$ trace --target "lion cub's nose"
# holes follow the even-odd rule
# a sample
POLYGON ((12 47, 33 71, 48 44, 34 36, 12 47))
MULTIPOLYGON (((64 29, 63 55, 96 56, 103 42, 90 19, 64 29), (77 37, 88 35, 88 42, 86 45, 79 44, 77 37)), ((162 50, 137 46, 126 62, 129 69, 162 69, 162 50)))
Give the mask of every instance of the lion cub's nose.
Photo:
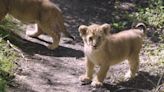
POLYGON ((97 49, 97 45, 92 45, 94 49, 97 49))
POLYGON ((89 41, 93 41, 93 37, 89 37, 89 41))

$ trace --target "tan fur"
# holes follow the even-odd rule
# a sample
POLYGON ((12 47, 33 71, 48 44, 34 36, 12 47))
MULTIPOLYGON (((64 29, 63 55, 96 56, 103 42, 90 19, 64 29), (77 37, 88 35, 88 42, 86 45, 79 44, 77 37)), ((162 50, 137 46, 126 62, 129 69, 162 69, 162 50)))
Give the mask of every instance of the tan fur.
POLYGON ((95 78, 92 82, 91 85, 94 86, 102 86, 103 81, 106 76, 109 67, 122 61, 126 59, 129 61, 130 68, 127 74, 125 75, 126 79, 130 78, 135 76, 135 74, 138 70, 139 60, 139 53, 141 49, 143 41, 142 40, 144 35, 143 31, 140 31, 142 30, 137 28, 137 27, 133 29, 127 30, 114 34, 110 34, 109 31, 111 30, 111 26, 109 24, 97 25, 99 24, 94 24, 89 26, 81 25, 79 28, 80 36, 82 37, 84 44, 84 51, 86 58, 86 74, 80 77, 80 80, 84 82, 87 82, 92 80, 92 76, 94 71, 93 69, 95 65, 98 65, 100 68, 95 78))
POLYGON ((45 33, 52 37, 53 39, 53 43, 47 47, 50 49, 54 49, 57 48, 60 40, 60 33, 63 32, 66 36, 70 36, 66 30, 64 24, 63 16, 62 15, 60 11, 53 3, 48 0, 0 0, 0 20, 1 20, 5 17, 7 13, 13 16, 24 23, 37 23, 38 25, 38 31, 30 36, 34 37, 38 36, 43 33, 45 33))

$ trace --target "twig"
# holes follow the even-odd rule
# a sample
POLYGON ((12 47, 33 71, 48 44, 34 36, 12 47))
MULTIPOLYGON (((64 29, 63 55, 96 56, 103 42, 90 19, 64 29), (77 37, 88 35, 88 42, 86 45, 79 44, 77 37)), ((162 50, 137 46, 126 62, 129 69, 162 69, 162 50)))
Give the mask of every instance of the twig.
POLYGON ((17 48, 11 43, 10 42, 8 39, 7 42, 11 48, 12 48, 19 53, 21 54, 19 55, 21 55, 23 59, 25 59, 26 62, 27 60, 24 55, 21 51, 22 50, 20 50, 17 48))
POLYGON ((11 44, 9 40, 7 40, 8 45, 11 47, 16 51, 20 53, 21 51, 12 44, 11 44))
POLYGON ((142 74, 142 75, 146 80, 147 78, 147 82, 148 80, 155 88, 156 86, 157 85, 148 78, 142 74))
POLYGON ((164 72, 159 79, 157 85, 157 86, 154 92, 158 92, 160 87, 163 85, 160 85, 162 79, 164 75, 164 72))

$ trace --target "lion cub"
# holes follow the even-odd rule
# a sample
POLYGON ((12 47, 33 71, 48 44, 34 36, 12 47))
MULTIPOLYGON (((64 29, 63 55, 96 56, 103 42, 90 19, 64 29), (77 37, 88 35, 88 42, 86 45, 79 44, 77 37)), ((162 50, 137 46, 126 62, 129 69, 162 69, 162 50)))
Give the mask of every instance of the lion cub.
POLYGON ((49 49, 54 49, 58 47, 60 39, 60 34, 61 32, 65 34, 64 35, 68 37, 73 38, 66 30, 65 25, 64 27, 64 22, 62 14, 60 11, 51 1, 47 0, 0 0, 0 20, 1 20, 7 15, 5 14, 9 14, 16 18, 24 23, 34 23, 38 24, 38 30, 36 33, 32 34, 28 34, 29 36, 36 37, 43 33, 45 33, 52 37, 53 39, 53 43, 48 46, 49 49))
POLYGON ((115 64, 119 63, 124 60, 127 59, 130 66, 130 68, 126 75, 125 74, 125 79, 134 77, 136 72, 138 71, 139 61, 139 53, 141 49, 143 41, 142 40, 144 35, 143 28, 145 28, 144 24, 140 23, 133 29, 127 30, 114 34, 110 34, 109 32, 111 29, 111 25, 109 24, 97 25, 99 24, 93 24, 89 26, 81 25, 78 30, 79 30, 80 35, 83 40, 84 44, 84 51, 86 58, 86 71, 85 75, 79 77, 82 82, 91 82, 93 73, 94 71, 94 65, 98 65, 100 68, 95 78, 92 82, 91 85, 94 86, 101 86, 103 85, 103 81, 107 74, 107 72, 110 66, 115 64))

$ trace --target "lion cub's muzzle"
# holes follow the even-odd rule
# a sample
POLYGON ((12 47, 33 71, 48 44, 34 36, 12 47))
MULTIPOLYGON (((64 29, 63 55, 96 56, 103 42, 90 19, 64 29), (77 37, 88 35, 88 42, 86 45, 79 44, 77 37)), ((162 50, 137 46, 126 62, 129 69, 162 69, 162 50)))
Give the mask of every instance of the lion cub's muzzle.
POLYGON ((100 42, 100 38, 97 38, 89 37, 87 41, 88 45, 92 47, 92 49, 97 49, 99 47, 101 40, 100 42))

